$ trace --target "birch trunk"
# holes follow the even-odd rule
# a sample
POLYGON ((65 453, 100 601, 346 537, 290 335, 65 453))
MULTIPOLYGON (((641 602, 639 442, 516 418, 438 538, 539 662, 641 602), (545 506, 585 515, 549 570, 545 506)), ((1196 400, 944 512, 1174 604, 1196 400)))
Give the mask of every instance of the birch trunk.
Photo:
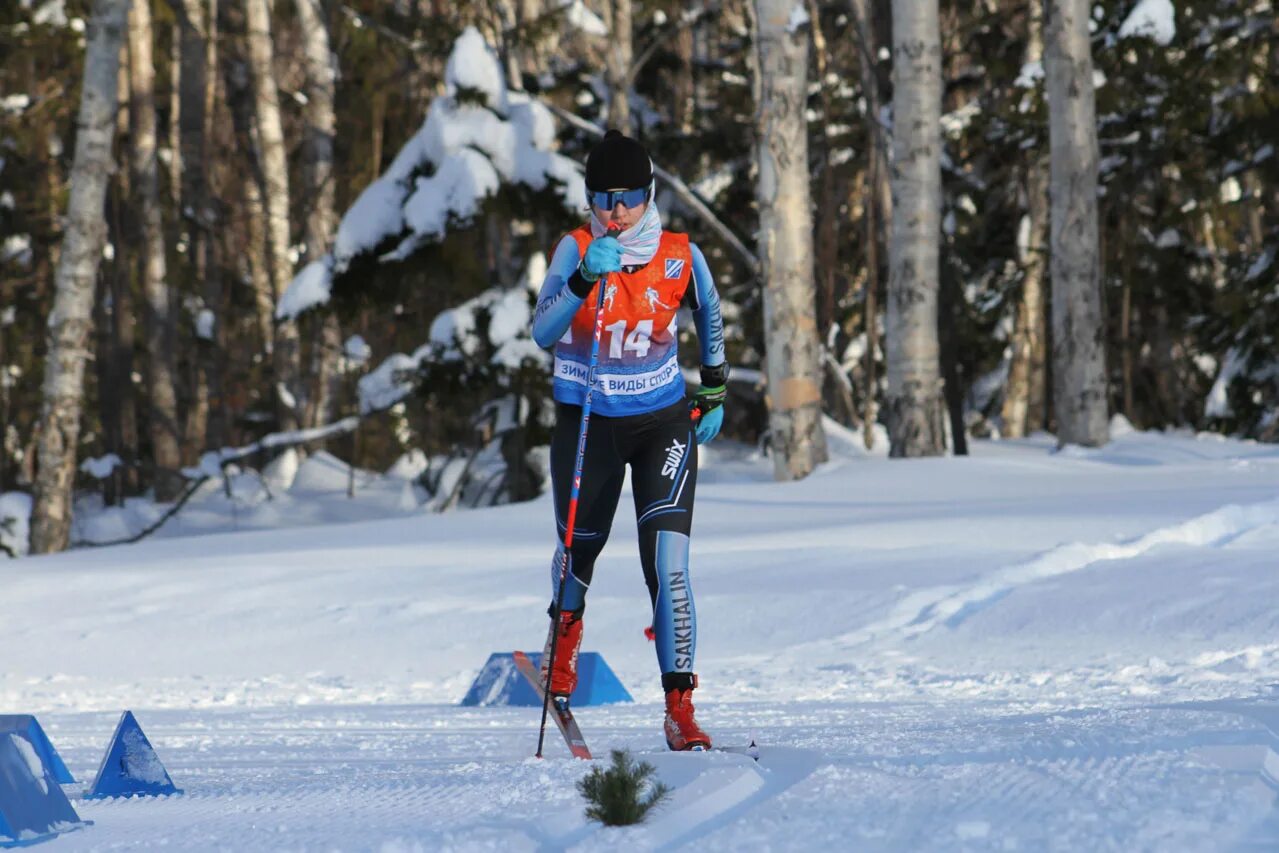
POLYGON ((1089 3, 1085 0, 1047 0, 1046 84, 1050 108, 1051 168, 1051 250, 1054 403, 1059 443, 1101 447, 1107 440, 1107 408, 1103 320, 1101 298, 1097 195, 1098 179, 1098 147, 1095 116, 1093 73, 1088 27, 1089 3))
MULTIPOLYGON (((331 52, 328 25, 320 0, 294 0, 303 39, 307 86, 306 127, 304 145, 309 203, 304 232, 308 263, 326 256, 335 230, 334 145, 336 124, 334 103, 335 93, 335 60, 331 52)), ((327 312, 316 323, 312 351, 317 386, 312 395, 315 405, 309 410, 306 427, 333 422, 336 418, 342 389, 341 376, 338 369, 342 343, 339 323, 335 313, 327 312)))
POLYGON ((938 0, 893 0, 893 154, 892 175, 893 203, 887 314, 887 417, 892 457, 938 456, 945 451, 942 386, 939 369, 938 308, 941 189, 941 57, 938 0))
POLYGON ((112 148, 117 106, 117 79, 129 0, 95 0, 88 36, 65 235, 57 269, 53 309, 49 320, 34 498, 30 537, 32 553, 47 553, 63 550, 69 545, 73 491, 84 389, 84 373, 89 351, 96 280, 105 237, 104 200, 113 169, 112 148))
MULTIPOLYGON (((264 189, 263 193, 267 215, 267 245, 274 300, 276 304, 293 277, 293 266, 289 257, 290 239, 289 214, 289 178, 277 89, 273 68, 274 51, 272 42, 270 12, 267 0, 245 0, 249 51, 264 189)), ((282 430, 296 430, 299 426, 302 407, 300 383, 300 342, 296 322, 286 321, 276 325, 273 358, 277 392, 279 425, 282 430)))
POLYGON ((148 425, 151 442, 157 500, 167 501, 176 497, 181 487, 180 433, 178 426, 172 330, 172 304, 167 275, 164 237, 159 196, 159 176, 154 81, 152 20, 149 0, 139 0, 132 4, 129 15, 129 56, 131 115, 131 166, 142 239, 142 281, 146 310, 144 321, 147 356, 146 377, 149 405, 148 425))
POLYGON ((764 284, 764 318, 770 428, 775 477, 779 480, 803 479, 828 456, 821 420, 822 349, 816 322, 811 210, 805 110, 807 85, 808 35, 804 27, 792 24, 793 0, 754 0, 756 38, 755 91, 758 156, 757 200, 760 212, 759 249, 761 273, 764 284))
MULTIPOLYGON (((1028 153, 1024 184, 1027 212, 1022 224, 1023 234, 1019 235, 1018 252, 1023 274, 1011 345, 1011 361, 1002 414, 1004 436, 1023 437, 1046 426, 1046 398, 1047 312, 1045 302, 1049 216, 1048 169, 1040 152, 1033 150, 1028 153)), ((1024 63, 1043 62, 1043 7, 1039 1, 1029 4, 1028 38, 1024 63)))

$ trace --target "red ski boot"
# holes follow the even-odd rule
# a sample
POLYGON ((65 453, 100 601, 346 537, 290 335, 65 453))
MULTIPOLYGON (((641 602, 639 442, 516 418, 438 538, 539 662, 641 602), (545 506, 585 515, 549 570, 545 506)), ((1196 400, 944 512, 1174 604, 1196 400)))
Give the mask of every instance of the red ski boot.
MULTIPOLYGON (((698 725, 695 719, 695 711, 692 699, 692 688, 673 688, 666 692, 666 709, 664 730, 668 746, 673 751, 694 751, 709 750, 711 746, 711 739, 698 725)), ((695 675, 691 681, 694 688, 697 684, 695 675)))
POLYGON ((546 669, 549 662, 553 642, 555 642, 555 651, 554 670, 551 676, 549 692, 554 696, 570 696, 577 685, 577 664, 583 629, 582 610, 560 612, 558 630, 549 631, 541 662, 541 676, 546 684, 546 669))

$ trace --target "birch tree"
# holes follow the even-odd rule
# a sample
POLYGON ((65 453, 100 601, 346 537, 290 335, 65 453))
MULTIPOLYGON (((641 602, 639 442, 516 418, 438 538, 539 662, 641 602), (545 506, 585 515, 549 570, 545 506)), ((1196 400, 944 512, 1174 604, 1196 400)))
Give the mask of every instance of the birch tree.
POLYGON ((173 500, 181 486, 179 471, 181 465, 173 345, 173 310, 167 271, 160 202, 153 58, 153 31, 150 4, 145 0, 131 4, 129 15, 129 48, 131 168, 136 205, 142 233, 142 282, 146 308, 144 323, 147 358, 145 372, 150 410, 148 420, 154 467, 157 500, 173 500))
MULTIPOLYGON (((326 255, 335 230, 334 144, 336 123, 334 106, 335 90, 334 60, 331 51, 328 25, 321 0, 296 0, 295 5, 303 41, 307 92, 305 137, 303 142, 309 204, 304 227, 304 238, 308 261, 314 261, 326 255)), ((338 363, 342 342, 338 320, 334 312, 327 312, 319 323, 312 351, 317 387, 312 397, 314 404, 308 411, 307 426, 329 423, 336 419, 341 384, 338 363)))
POLYGON ((112 148, 118 104, 117 82, 129 0, 95 0, 88 35, 65 233, 56 273, 53 310, 49 319, 31 532, 31 549, 35 554, 64 550, 69 544, 73 491, 84 390, 84 373, 89 354, 96 279, 106 234, 104 202, 113 167, 112 148))
MULTIPOLYGON (((1019 228, 1018 253, 1023 274, 1011 342, 1011 359, 1003 409, 1003 435, 1010 437, 1021 437, 1045 427, 1047 378, 1046 371, 1047 342, 1046 277, 1048 258, 1047 248, 1049 219, 1048 167, 1037 147, 1027 152, 1023 190, 1026 201, 1026 213, 1019 228)), ((1028 9, 1028 29, 1024 65, 1043 62, 1043 8, 1041 2, 1030 2, 1028 9)))
POLYGON ((803 478, 828 456, 821 422, 821 343, 815 316, 816 295, 813 266, 813 230, 808 171, 806 110, 808 43, 804 5, 791 0, 755 0, 755 90, 758 170, 757 197, 760 218, 759 252, 764 291, 764 316, 769 415, 775 478, 783 481, 803 478))
POLYGON ((936 456, 944 452, 944 412, 939 371, 938 308, 941 190, 941 55, 938 0, 892 0, 893 48, 892 227, 889 254, 889 281, 887 313, 887 417, 892 457, 936 456))
MULTIPOLYGON (((267 223, 268 260, 276 303, 293 277, 293 265, 290 257, 289 178, 277 87, 273 69, 274 53, 268 0, 245 0, 250 62, 252 72, 256 122, 260 149, 267 223)), ((296 430, 300 424, 300 351, 298 330, 295 321, 284 321, 276 326, 273 355, 280 429, 296 430)))
POLYGON ((1052 278, 1053 396, 1059 442, 1101 447, 1107 440, 1107 409, 1103 319, 1101 299, 1097 196, 1098 178, 1098 150, 1092 62, 1088 26, 1090 4, 1085 0, 1047 0, 1046 80, 1050 119, 1051 274, 1052 278))

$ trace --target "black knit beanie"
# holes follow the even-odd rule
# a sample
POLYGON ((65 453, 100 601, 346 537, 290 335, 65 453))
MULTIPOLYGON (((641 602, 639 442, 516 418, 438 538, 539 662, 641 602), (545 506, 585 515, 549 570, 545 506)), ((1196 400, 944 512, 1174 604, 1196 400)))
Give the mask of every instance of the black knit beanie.
POLYGON ((652 181, 652 165, 647 150, 640 142, 624 135, 616 129, 610 129, 599 143, 591 150, 586 162, 585 181, 588 190, 599 191, 618 189, 636 189, 649 186, 652 181))

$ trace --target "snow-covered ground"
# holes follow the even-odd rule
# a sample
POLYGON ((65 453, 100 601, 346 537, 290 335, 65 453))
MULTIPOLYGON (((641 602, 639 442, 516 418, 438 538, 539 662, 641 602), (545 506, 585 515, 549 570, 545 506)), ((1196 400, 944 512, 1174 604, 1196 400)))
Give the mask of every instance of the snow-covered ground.
POLYGON ((554 730, 547 760, 534 760, 537 710, 457 706, 490 651, 541 648, 553 534, 549 501, 440 515, 418 512, 391 478, 368 484, 372 503, 344 502, 344 488, 303 467, 304 488, 218 514, 215 493, 195 502, 182 521, 141 544, 0 562, 0 711, 36 713, 78 780, 91 779, 121 708, 133 708, 185 797, 74 803, 96 825, 51 842, 49 850, 167 847, 206 849, 639 849, 695 843, 698 849, 1037 850, 1279 850, 1279 448, 1204 437, 1130 433, 1103 450, 1052 452, 1051 439, 975 443, 972 458, 901 461, 862 455, 838 441, 836 459, 802 483, 773 484, 770 464, 733 445, 711 445, 701 473, 691 563, 700 624, 698 717, 721 745, 763 744, 758 765, 739 753, 665 754, 658 681, 627 498, 597 571, 586 615, 586 650, 600 650, 636 698, 636 704, 580 709, 578 719, 597 757, 625 746, 655 764, 677 794, 645 827, 609 831, 585 822, 573 783, 589 766, 569 760, 554 730))

